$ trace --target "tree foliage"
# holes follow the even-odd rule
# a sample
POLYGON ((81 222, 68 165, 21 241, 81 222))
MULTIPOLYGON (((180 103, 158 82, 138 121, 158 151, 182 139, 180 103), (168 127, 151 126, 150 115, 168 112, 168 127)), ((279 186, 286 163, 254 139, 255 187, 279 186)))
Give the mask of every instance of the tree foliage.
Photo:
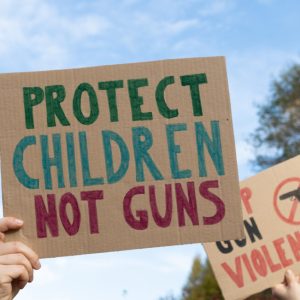
POLYGON ((254 165, 261 169, 266 168, 298 155, 300 152, 300 64, 294 64, 276 80, 271 83, 271 92, 270 97, 266 103, 258 107, 258 117, 259 125, 252 137, 252 143, 257 151, 254 165))
MULTIPOLYGON (((208 260, 202 265, 199 257, 195 257, 193 264, 192 269, 186 284, 183 288, 182 296, 179 300, 223 300, 222 292, 215 277, 210 264, 208 260)), ((245 300, 275 300, 270 289, 265 290, 260 293, 250 296, 245 300)))
MULTIPOLYGON (((207 259, 204 264, 202 264, 200 258, 196 257, 193 262, 191 271, 188 277, 187 281, 182 290, 182 296, 176 297, 172 294, 160 298, 159 300, 224 300, 221 290, 215 277, 210 264, 207 259)), ((262 292, 249 297, 245 300, 275 300, 275 298, 273 297, 270 289, 269 289, 262 292)))
POLYGON ((212 270, 208 260, 203 264, 201 262, 199 257, 196 257, 193 262, 192 269, 186 284, 183 288, 182 295, 182 300, 199 300, 210 299, 212 300, 223 299, 221 291, 215 278, 212 270))

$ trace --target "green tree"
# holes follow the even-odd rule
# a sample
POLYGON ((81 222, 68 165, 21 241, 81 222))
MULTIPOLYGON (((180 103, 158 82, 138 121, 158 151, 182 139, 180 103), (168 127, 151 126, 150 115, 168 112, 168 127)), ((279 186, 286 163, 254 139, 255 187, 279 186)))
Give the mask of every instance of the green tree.
MULTIPOLYGON (((191 272, 189 276, 186 284, 183 288, 181 300, 223 300, 222 292, 215 277, 210 264, 207 259, 203 265, 198 256, 194 260, 191 272)), ((248 300, 275 300, 270 289, 269 289, 259 293, 251 296, 246 299, 248 300)))
POLYGON ((182 299, 187 300, 194 300, 199 299, 200 295, 200 292, 199 287, 201 283, 202 279, 202 274, 203 272, 201 262, 199 257, 196 257, 193 262, 192 269, 191 271, 187 282, 183 289, 182 295, 182 299))
MULTIPOLYGON (((182 290, 182 294, 181 297, 176 297, 172 294, 160 298, 159 300, 224 300, 223 296, 217 281, 215 277, 210 264, 207 259, 204 264, 202 264, 200 258, 196 257, 193 262, 191 271, 188 278, 186 283, 182 290)), ((245 300, 275 300, 275 298, 273 297, 270 289, 269 289, 262 292, 249 297, 245 300)))
POLYGON ((286 160, 300 154, 300 64, 294 64, 285 71, 278 79, 273 81, 271 85, 271 92, 268 101, 264 104, 258 107, 258 118, 259 125, 250 139, 256 150, 256 157, 254 162, 254 166, 260 169, 266 168, 286 160))
POLYGON ((182 295, 182 300, 202 300, 209 299, 214 300, 223 299, 221 291, 215 278, 212 269, 207 259, 204 264, 202 264, 199 257, 196 257, 193 262, 192 269, 186 284, 183 288, 182 295))

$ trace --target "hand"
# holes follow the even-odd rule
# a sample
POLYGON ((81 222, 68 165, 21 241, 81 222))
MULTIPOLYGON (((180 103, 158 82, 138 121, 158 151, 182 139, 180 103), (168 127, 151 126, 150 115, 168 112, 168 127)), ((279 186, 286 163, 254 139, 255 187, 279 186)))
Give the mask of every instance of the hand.
POLYGON ((285 274, 285 278, 284 283, 279 284, 272 288, 273 295, 277 296, 278 297, 283 300, 300 300, 300 289, 299 276, 296 276, 291 270, 287 270, 285 274))
POLYGON ((11 300, 16 296, 20 289, 23 289, 27 283, 33 281, 33 269, 39 269, 41 266, 37 254, 27 246, 20 242, 4 242, 5 234, 6 231, 19 229, 23 226, 23 221, 10 217, 7 217, 0 219, 0 300, 11 300))

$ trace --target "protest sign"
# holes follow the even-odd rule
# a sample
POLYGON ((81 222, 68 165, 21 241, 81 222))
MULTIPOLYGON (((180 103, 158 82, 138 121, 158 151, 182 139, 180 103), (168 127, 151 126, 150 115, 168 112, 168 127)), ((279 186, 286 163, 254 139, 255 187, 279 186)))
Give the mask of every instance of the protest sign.
POLYGON ((209 241, 239 238, 243 236, 242 215, 239 193, 233 133, 224 57, 185 59, 56 71, 10 74, 0 75, 1 102, 0 119, 0 135, 4 214, 22 218, 26 224, 20 232, 10 238, 20 239, 31 246, 43 257, 48 257, 209 241))
POLYGON ((244 224, 246 239, 209 243, 204 245, 214 272, 224 295, 225 299, 235 300, 242 299, 282 282, 286 268, 294 269, 296 273, 300 273, 300 232, 299 228, 300 220, 300 176, 299 172, 300 162, 300 155, 241 182, 240 194, 243 206, 244 224))

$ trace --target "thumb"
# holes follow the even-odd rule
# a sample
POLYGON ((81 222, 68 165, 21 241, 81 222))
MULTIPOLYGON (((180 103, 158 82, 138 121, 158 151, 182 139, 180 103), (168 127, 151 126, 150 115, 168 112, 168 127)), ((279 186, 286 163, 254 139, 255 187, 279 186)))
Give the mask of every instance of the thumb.
POLYGON ((15 229, 19 229, 23 225, 23 221, 16 218, 10 217, 5 217, 0 219, 0 232, 5 232, 9 230, 15 229))
POLYGON ((297 282, 297 278, 292 270, 287 270, 285 274, 285 279, 288 286, 289 286, 293 283, 297 282))
POLYGON ((286 296, 287 290, 286 286, 285 285, 281 283, 282 284, 278 284, 272 288, 272 292, 273 296, 278 296, 276 297, 284 298, 286 296))

